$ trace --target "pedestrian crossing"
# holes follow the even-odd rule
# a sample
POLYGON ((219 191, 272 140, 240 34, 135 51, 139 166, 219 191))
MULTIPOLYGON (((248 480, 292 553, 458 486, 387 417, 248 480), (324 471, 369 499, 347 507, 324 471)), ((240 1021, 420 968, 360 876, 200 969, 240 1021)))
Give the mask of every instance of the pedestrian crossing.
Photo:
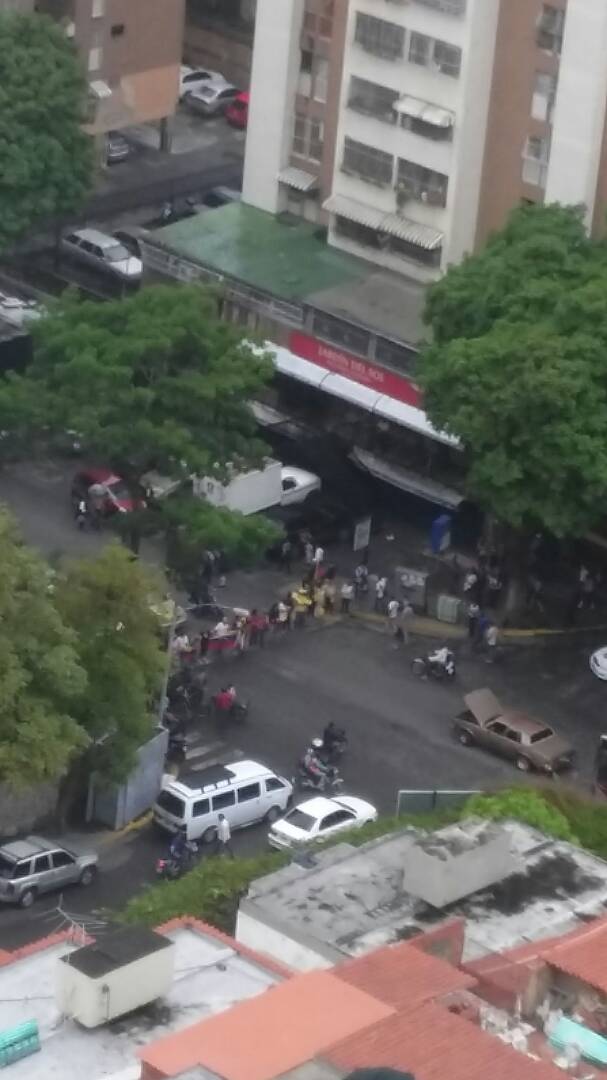
POLYGON ((245 752, 224 740, 204 741, 205 736, 201 733, 192 733, 186 737, 186 751, 182 771, 190 773, 204 770, 211 766, 241 760, 245 757, 245 752))

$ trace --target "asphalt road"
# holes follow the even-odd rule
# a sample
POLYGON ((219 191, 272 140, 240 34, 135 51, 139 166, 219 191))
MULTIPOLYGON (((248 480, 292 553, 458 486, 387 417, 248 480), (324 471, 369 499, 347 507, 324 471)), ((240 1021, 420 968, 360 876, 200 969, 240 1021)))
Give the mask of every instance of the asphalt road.
MULTIPOLYGON (((461 645, 456 684, 448 685, 417 681, 410 673, 410 659, 429 644, 421 639, 402 651, 394 650, 389 634, 351 622, 291 633, 269 642, 264 650, 251 650, 242 659, 211 668, 210 689, 215 690, 227 675, 252 703, 249 724, 218 735, 215 729, 194 733, 206 763, 249 755, 290 776, 306 744, 331 719, 348 730, 350 745, 342 767, 345 791, 368 798, 383 814, 393 812, 398 789, 477 789, 521 778, 512 766, 481 751, 462 747, 452 737, 450 726, 465 691, 489 684, 503 701, 547 720, 574 743, 578 751, 580 779, 589 778, 596 739, 603 729, 607 686, 590 674, 587 654, 601 642, 585 635, 549 645, 508 649, 500 665, 489 666, 461 645)), ((28 541, 46 552, 86 553, 104 541, 104 537, 75 530, 66 499, 72 467, 44 463, 14 467, 0 474, 0 497, 13 507, 28 541)), ((167 843, 149 826, 124 836, 94 833, 88 840, 100 848, 102 873, 90 890, 73 889, 64 898, 69 910, 81 914, 119 905, 154 877, 154 862, 167 843)), ((0 910, 0 947, 14 947, 58 927, 57 897, 44 897, 28 912, 11 909, 0 910)), ((246 591, 245 603, 266 603, 286 582, 275 570, 233 578, 229 592, 246 591)), ((243 853, 265 848, 265 828, 259 827, 236 834, 234 848, 243 853)), ((158 559, 161 553, 150 548, 148 555, 158 559)))

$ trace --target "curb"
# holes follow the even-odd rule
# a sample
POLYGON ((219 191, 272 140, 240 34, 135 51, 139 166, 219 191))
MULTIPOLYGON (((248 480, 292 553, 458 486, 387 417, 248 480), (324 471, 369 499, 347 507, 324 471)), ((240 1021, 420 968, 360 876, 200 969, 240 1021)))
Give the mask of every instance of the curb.
MULTIPOLYGON (((555 628, 505 629, 499 628, 499 643, 520 644, 541 643, 541 639, 551 637, 564 637, 575 635, 595 633, 601 631, 607 632, 607 624, 601 624, 585 627, 555 628)), ((465 628, 458 624, 444 623, 426 616, 415 616, 410 619, 408 627, 411 633, 424 637, 468 640, 465 628)), ((386 616, 370 612, 353 610, 349 617, 375 625, 386 624, 386 616)))
POLYGON ((103 838, 100 846, 105 846, 122 839, 131 833, 136 832, 142 829, 150 823, 153 817, 152 810, 148 810, 137 818, 130 822, 120 829, 112 831, 103 838))

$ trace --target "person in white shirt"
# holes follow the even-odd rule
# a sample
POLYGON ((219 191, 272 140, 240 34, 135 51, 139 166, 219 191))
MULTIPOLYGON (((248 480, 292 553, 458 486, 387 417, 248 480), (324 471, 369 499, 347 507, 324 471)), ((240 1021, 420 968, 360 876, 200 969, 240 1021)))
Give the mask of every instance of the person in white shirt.
POLYGON ((353 583, 350 581, 345 581, 341 588, 341 614, 350 614, 351 605, 354 595, 355 588, 353 583))
POLYGON ((394 634, 396 639, 398 628, 398 618, 400 611, 400 602, 394 598, 388 602, 387 609, 387 618, 386 629, 390 632, 394 634))
POLYGON ((229 823, 223 814, 219 814, 217 826, 217 834, 215 852, 217 854, 229 854, 231 858, 234 858, 234 853, 231 844, 231 831, 229 823))
POLYGON ((219 638, 227 636, 230 631, 230 628, 227 622, 222 618, 215 626, 212 633, 213 637, 219 638))
POLYGON ((384 603, 387 586, 387 578, 383 576, 378 579, 375 588, 375 609, 377 613, 382 613, 384 610, 384 603))

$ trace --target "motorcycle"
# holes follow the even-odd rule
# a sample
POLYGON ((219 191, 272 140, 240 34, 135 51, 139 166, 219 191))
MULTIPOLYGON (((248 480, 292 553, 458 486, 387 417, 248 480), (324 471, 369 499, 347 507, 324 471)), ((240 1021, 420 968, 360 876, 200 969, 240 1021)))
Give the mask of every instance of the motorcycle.
POLYGON ((219 725, 225 720, 230 720, 237 723, 243 723, 248 719, 250 704, 247 700, 236 698, 229 708, 223 708, 217 704, 218 695, 214 695, 211 700, 215 720, 219 725))
POLYGON ((193 864, 194 856, 198 851, 198 845, 192 841, 188 841, 185 847, 180 855, 174 855, 170 854, 166 857, 157 859, 155 868, 157 877, 163 880, 176 880, 191 869, 193 864))
POLYGON ((423 678, 430 676, 438 680, 447 679, 454 679, 456 672, 455 658, 450 652, 447 659, 444 663, 432 660, 430 656, 422 657, 418 657, 413 660, 411 666, 412 673, 418 677, 423 678))
POLYGON ((334 766, 327 767, 326 772, 319 772, 317 776, 313 775, 301 765, 298 766, 298 781, 300 788, 323 792, 330 790, 335 791, 339 789, 344 782, 339 775, 338 769, 334 766))
POLYGON ((323 738, 323 746, 319 754, 321 761, 326 765, 334 765, 340 761, 348 745, 348 739, 344 729, 336 729, 333 738, 327 746, 323 738))

